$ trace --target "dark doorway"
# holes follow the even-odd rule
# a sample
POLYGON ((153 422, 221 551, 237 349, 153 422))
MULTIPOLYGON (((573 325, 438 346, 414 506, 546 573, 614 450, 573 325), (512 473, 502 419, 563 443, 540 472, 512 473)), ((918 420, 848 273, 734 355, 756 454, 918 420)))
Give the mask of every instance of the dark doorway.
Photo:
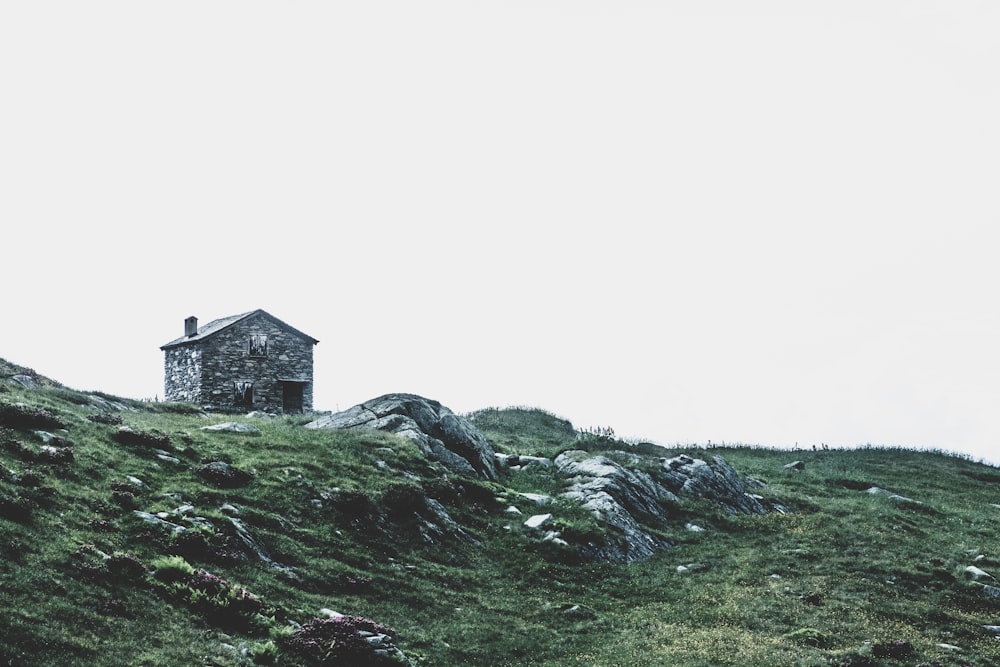
POLYGON ((287 381, 282 381, 282 408, 284 413, 301 413, 303 410, 303 391, 305 383, 301 382, 287 381))

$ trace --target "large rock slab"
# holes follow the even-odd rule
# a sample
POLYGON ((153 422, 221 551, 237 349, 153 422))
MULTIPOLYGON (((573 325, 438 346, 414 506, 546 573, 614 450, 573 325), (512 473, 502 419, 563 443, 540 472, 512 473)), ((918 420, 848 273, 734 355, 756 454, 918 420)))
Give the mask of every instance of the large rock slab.
POLYGON ((476 475, 489 480, 497 480, 496 457, 492 446, 475 426, 438 402, 414 394, 395 393, 384 395, 354 406, 344 411, 324 416, 306 425, 308 429, 373 429, 399 434, 412 440, 426 456, 457 472, 476 475))

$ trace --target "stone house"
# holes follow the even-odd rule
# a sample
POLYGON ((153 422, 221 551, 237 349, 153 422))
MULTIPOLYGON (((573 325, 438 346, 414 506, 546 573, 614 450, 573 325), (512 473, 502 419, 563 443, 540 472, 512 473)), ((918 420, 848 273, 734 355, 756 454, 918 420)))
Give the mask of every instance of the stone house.
POLYGON ((313 348, 318 341, 262 310, 258 310, 215 320, 199 328, 196 317, 188 317, 184 323, 184 335, 160 347, 164 352, 164 396, 166 401, 190 402, 211 410, 225 412, 260 410, 275 413, 298 413, 311 411, 313 407, 313 348))

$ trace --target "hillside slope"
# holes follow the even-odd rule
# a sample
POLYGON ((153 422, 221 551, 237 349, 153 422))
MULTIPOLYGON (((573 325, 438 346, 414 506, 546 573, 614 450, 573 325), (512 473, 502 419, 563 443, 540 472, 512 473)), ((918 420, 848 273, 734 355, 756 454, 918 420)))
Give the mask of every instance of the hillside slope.
POLYGON ((209 415, 187 405, 147 403, 50 385, 33 387, 0 379, 0 665, 547 665, 1000 665, 1000 592, 990 573, 1000 572, 998 469, 934 453, 881 449, 795 453, 749 448, 673 451, 577 433, 571 424, 539 409, 489 409, 466 416, 496 450, 498 479, 461 474, 427 457, 413 439, 369 430, 305 429, 309 419, 209 415), (746 486, 760 512, 705 494, 663 496, 636 520, 658 547, 619 562, 587 544, 621 544, 623 530, 573 498, 573 479, 555 473, 560 454, 570 469, 595 456, 634 479, 670 479, 673 469, 701 460, 746 486), (552 514, 541 531, 527 528, 527 519, 552 514), (236 430, 207 430, 234 421, 236 430))

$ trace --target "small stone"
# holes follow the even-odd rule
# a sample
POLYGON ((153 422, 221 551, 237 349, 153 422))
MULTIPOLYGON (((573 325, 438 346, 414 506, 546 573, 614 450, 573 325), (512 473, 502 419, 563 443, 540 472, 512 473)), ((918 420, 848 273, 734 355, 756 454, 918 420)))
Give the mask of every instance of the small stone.
POLYGON ((551 521, 553 516, 550 512, 545 514, 533 515, 526 520, 523 524, 526 527, 532 529, 540 528, 551 521))
POLYGON ((1000 587, 993 586, 989 585, 983 585, 983 592, 984 596, 991 598, 1000 598, 1000 587))
POLYGON ((991 574, 975 566, 969 566, 965 568, 965 574, 971 579, 976 581, 985 580, 992 580, 995 578, 991 574))
POLYGON ((251 424, 235 422, 226 422, 224 423, 203 427, 199 430, 207 431, 222 432, 231 432, 235 433, 254 434, 260 433, 259 429, 255 426, 251 424))
POLYGON ((544 494, 530 493, 518 493, 518 495, 540 506, 548 504, 552 501, 552 497, 544 494))

